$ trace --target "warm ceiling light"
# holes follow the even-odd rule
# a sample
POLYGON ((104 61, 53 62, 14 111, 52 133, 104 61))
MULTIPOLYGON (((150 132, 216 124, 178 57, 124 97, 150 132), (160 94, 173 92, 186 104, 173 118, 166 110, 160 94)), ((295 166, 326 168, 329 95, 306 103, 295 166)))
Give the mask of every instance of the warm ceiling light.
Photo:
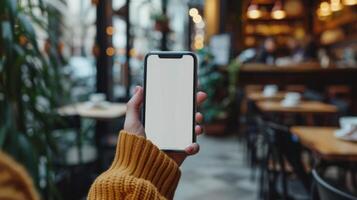
POLYGON ((320 8, 317 11, 318 16, 323 17, 325 17, 331 15, 331 11, 330 4, 327 2, 325 1, 320 4, 320 8))
POLYGON ((193 22, 196 24, 200 23, 201 21, 202 23, 202 17, 199 15, 195 15, 193 18, 193 22))
POLYGON ((115 49, 112 47, 108 47, 106 50, 106 55, 109 56, 113 56, 115 53, 115 49))
POLYGON ((341 0, 331 0, 330 7, 332 12, 334 12, 342 10, 342 6, 343 7, 340 1, 341 0))
POLYGON ((347 6, 352 6, 357 4, 357 0, 343 0, 343 4, 347 6))
POLYGON ((258 5, 254 4, 252 4, 248 7, 247 12, 247 14, 248 18, 255 19, 260 18, 261 16, 261 12, 258 8, 258 5))
POLYGON ((286 17, 286 12, 283 10, 282 5, 280 1, 277 1, 274 6, 271 13, 271 17, 274 19, 278 19, 276 20, 282 19, 286 17))
POLYGON ((198 9, 196 8, 192 8, 189 10, 189 14, 192 18, 193 17, 199 14, 198 9))
POLYGON ((271 15, 273 19, 277 19, 277 20, 285 18, 286 14, 284 10, 276 10, 272 12, 271 15))
POLYGON ((113 26, 108 26, 106 29, 107 36, 108 35, 113 35, 114 34, 114 30, 113 26))

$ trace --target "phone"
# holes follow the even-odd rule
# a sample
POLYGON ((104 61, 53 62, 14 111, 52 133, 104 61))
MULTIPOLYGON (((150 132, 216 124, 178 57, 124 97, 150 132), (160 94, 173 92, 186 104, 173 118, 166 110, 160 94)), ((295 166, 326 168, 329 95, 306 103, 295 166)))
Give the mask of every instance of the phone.
POLYGON ((169 151, 182 151, 191 144, 196 141, 195 130, 196 97, 197 73, 197 58, 195 54, 191 52, 152 52, 146 55, 145 59, 144 74, 144 94, 143 117, 143 123, 147 138, 153 142, 159 149, 169 151))

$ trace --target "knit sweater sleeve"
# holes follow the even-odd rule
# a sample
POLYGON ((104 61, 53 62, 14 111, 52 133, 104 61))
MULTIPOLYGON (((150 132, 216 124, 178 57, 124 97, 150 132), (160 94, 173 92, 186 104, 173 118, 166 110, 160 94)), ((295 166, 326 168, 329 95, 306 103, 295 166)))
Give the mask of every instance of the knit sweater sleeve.
POLYGON ((91 187, 88 196, 89 200, 139 199, 141 200, 152 199, 172 199, 180 177, 180 171, 178 165, 170 158, 149 141, 142 137, 130 134, 121 130, 114 160, 110 168, 99 176, 94 182, 91 187))

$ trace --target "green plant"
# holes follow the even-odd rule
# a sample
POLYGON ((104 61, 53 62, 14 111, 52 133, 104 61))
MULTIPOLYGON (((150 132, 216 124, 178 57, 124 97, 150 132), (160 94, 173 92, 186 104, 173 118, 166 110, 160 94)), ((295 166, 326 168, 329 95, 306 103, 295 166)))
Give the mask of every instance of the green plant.
POLYGON ((208 97, 206 101, 202 106, 202 111, 205 115, 205 121, 209 123, 215 120, 228 118, 227 117, 232 114, 229 112, 234 112, 235 106, 237 86, 237 80, 239 69, 241 65, 239 61, 235 59, 231 61, 227 68, 227 78, 223 77, 225 73, 220 70, 215 65, 213 59, 213 55, 206 49, 202 49, 197 52, 200 59, 199 68, 199 85, 201 89, 207 93, 208 97))
POLYGON ((227 67, 228 77, 228 100, 230 103, 231 105, 236 99, 237 88, 238 76, 239 70, 241 66, 241 64, 238 59, 233 59, 229 64, 227 67))
POLYGON ((205 114, 205 122, 209 123, 215 120, 225 118, 226 114, 225 108, 226 106, 223 101, 225 95, 224 86, 224 79, 223 74, 219 72, 214 64, 213 59, 213 55, 206 49, 202 49, 197 52, 200 59, 198 76, 199 78, 199 85, 200 89, 201 89, 207 93, 207 99, 201 107, 202 112, 205 114))
POLYGON ((58 10, 41 0, 1 0, 0 3, 0 148, 9 154, 24 165, 33 178, 34 182, 42 193, 43 197, 47 199, 59 199, 54 184, 54 172, 52 168, 52 162, 53 156, 56 152, 56 144, 53 137, 50 133, 54 125, 59 120, 56 114, 55 109, 64 98, 62 79, 60 67, 63 65, 59 52, 58 45, 60 17, 58 10), (38 43, 37 30, 47 34, 45 53, 39 47, 38 43))

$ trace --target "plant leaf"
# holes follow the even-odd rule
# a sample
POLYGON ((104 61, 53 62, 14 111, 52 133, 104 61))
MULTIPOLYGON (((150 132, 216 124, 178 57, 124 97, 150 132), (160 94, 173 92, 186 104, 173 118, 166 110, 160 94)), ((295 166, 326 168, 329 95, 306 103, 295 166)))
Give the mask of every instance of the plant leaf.
POLYGON ((20 157, 21 161, 26 167, 29 171, 31 173, 32 177, 38 177, 38 155, 36 151, 36 147, 31 144, 30 141, 24 134, 20 133, 19 132, 18 143, 18 147, 20 151, 20 157))
POLYGON ((10 14, 13 18, 14 15, 15 17, 17 12, 16 11, 17 4, 17 0, 6 0, 6 3, 8 8, 10 12, 10 14))
POLYGON ((6 48, 10 48, 11 49, 12 44, 13 40, 13 36, 10 22, 8 21, 4 21, 2 22, 1 23, 1 28, 2 32, 1 34, 2 38, 4 41, 6 48))
POLYGON ((19 22, 22 28, 24 29, 25 33, 34 44, 36 42, 35 37, 35 31, 32 25, 32 23, 28 18, 27 16, 22 13, 19 13, 18 16, 19 22))

